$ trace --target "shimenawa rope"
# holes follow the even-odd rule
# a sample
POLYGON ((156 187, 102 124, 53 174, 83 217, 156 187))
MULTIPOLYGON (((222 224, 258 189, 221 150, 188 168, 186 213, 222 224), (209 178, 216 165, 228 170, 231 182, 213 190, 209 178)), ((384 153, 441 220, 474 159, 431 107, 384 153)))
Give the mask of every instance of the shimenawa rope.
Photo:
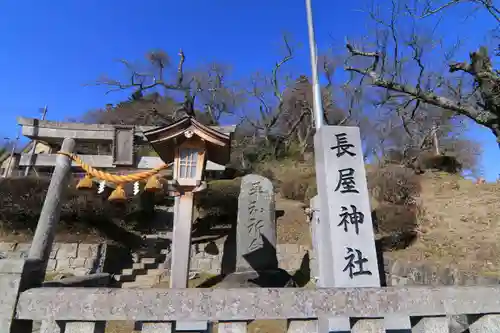
POLYGON ((73 160, 76 164, 88 174, 96 178, 117 184, 122 184, 132 182, 139 181, 147 179, 161 171, 167 168, 174 163, 165 164, 147 171, 124 175, 114 175, 106 172, 100 171, 87 164, 83 162, 81 158, 76 155, 60 151, 56 154, 64 155, 68 157, 73 160))

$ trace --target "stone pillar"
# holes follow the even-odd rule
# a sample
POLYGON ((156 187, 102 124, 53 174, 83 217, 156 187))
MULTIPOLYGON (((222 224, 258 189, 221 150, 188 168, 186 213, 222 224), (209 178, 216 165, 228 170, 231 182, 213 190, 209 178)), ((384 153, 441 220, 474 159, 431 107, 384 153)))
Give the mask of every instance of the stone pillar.
MULTIPOLYGON (((371 214, 367 184, 362 151, 362 143, 358 127, 336 126, 323 126, 315 132, 314 138, 316 173, 318 196, 312 203, 315 210, 319 209, 319 220, 316 226, 314 249, 318 251, 316 255, 319 268, 319 277, 318 286, 323 287, 380 287, 380 279, 371 214)), ((351 331, 351 323, 348 317, 324 317, 319 319, 319 333, 347 332, 351 331)), ((357 324, 364 327, 367 322, 363 321, 357 324)), ((383 322, 369 323, 380 326, 383 322)), ((356 327, 352 327, 353 331, 360 331, 356 327)))
POLYGON ((355 127, 333 126, 324 126, 315 134, 316 166, 316 173, 321 211, 320 218, 321 235, 327 234, 330 247, 325 250, 331 251, 332 263, 321 286, 326 287, 380 287, 380 282, 369 198, 359 128, 355 127))
MULTIPOLYGON (((193 212, 194 196, 194 192, 186 192, 175 198, 172 244, 170 275, 170 288, 176 288, 180 289, 188 287, 188 279, 190 260, 192 220, 193 212)), ((205 332, 208 328, 208 323, 204 321, 178 321, 176 324, 176 331, 205 332)))
POLYGON ((171 275, 170 280, 170 288, 187 288, 187 284, 188 278, 190 257, 193 202, 193 193, 185 193, 175 198, 175 205, 174 220, 172 240, 171 275))
POLYGON ((329 257, 327 255, 328 251, 323 248, 325 244, 322 238, 323 236, 320 232, 320 213, 319 198, 320 197, 316 196, 310 199, 310 226, 312 245, 315 260, 314 261, 314 265, 311 269, 318 283, 322 278, 322 268, 323 270, 328 266, 328 262, 329 257))
MULTIPOLYGON (((70 172, 72 162, 70 158, 64 155, 58 155, 56 161, 54 171, 41 212, 35 233, 29 253, 28 258, 34 260, 39 260, 42 264, 43 274, 47 266, 55 234, 55 229, 60 217, 61 201, 65 190, 68 184, 68 176, 70 172)), ((73 153, 75 142, 72 138, 66 138, 63 142, 61 151, 67 153, 73 153)))
POLYGON ((36 261, 17 259, 2 259, 0 262, 0 333, 32 333, 33 327, 33 321, 19 321, 14 319, 17 300, 21 292, 33 286, 33 281, 32 276, 33 272, 37 275, 40 270, 40 262, 36 261))

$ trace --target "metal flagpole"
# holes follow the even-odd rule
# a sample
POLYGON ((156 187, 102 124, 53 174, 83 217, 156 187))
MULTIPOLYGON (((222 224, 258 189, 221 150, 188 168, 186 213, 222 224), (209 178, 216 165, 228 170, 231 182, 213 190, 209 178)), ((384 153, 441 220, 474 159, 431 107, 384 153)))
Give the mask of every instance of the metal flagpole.
POLYGON ((306 4, 307 18, 309 41, 310 53, 312 72, 313 101, 313 107, 315 122, 315 126, 318 130, 323 124, 323 110, 322 103, 321 94, 317 70, 317 48, 315 40, 314 31, 312 12, 311 0, 305 0, 306 4))

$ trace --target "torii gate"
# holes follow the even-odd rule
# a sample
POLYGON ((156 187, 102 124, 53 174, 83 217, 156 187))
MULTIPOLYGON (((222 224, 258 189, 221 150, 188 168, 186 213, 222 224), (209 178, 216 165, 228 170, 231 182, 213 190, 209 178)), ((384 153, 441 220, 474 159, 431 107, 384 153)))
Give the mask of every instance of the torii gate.
MULTIPOLYGON (((111 196, 119 199, 126 197, 122 185, 132 180, 149 178, 154 181, 154 174, 173 165, 173 180, 170 184, 175 189, 176 195, 174 210, 174 225, 172 251, 171 286, 177 288, 187 287, 191 242, 191 232, 193 201, 193 193, 207 187, 203 180, 203 172, 207 169, 223 170, 225 164, 229 162, 231 138, 236 126, 218 127, 207 127, 190 117, 186 117, 170 125, 159 128, 139 126, 124 126, 53 122, 22 118, 18 119, 23 135, 47 143, 60 144, 62 150, 54 154, 45 154, 22 156, 20 165, 55 166, 50 185, 43 205, 35 235, 30 249, 29 258, 35 259, 41 263, 40 273, 45 271, 54 237, 53 225, 58 222, 61 204, 61 195, 67 185, 67 177, 73 164, 82 168, 91 176, 102 179, 108 178, 118 184, 111 196), (109 142, 113 144, 112 155, 73 155, 76 141, 109 142), (160 157, 141 157, 137 160, 134 155, 134 143, 140 140, 151 144, 160 157), (96 169, 100 167, 109 168, 129 167, 146 168, 151 170, 122 176, 114 176, 96 169)), ((92 179, 85 177, 84 182, 92 179)))

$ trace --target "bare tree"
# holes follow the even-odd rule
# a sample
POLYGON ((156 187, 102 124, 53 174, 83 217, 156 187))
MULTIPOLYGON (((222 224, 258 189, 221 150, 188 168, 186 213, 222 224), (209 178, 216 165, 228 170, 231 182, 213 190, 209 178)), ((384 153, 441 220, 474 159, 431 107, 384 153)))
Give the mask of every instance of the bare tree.
MULTIPOLYGON (((300 154, 313 148, 313 136, 315 132, 313 113, 313 103, 312 86, 309 80, 305 75, 301 75, 295 82, 285 89, 283 94, 284 102, 284 109, 283 114, 280 118, 277 125, 281 133, 286 133, 286 137, 288 145, 297 144, 300 154)), ((324 122, 331 125, 346 125, 349 119, 349 114, 337 106, 334 100, 331 84, 331 80, 327 85, 322 87, 321 91, 323 110, 322 114, 324 122)), ((325 71, 325 76, 329 77, 333 74, 325 71)))
POLYGON ((447 71, 458 75, 447 75, 444 70, 440 73, 426 67, 430 60, 436 62, 435 54, 429 55, 439 41, 423 34, 420 24, 423 18, 436 14, 449 7, 461 4, 471 4, 488 11, 494 19, 498 22, 498 9, 491 0, 453 0, 435 7, 430 2, 411 4, 401 1, 391 0, 389 18, 382 18, 376 6, 368 12, 378 27, 374 44, 357 47, 348 40, 346 47, 351 57, 344 68, 349 72, 357 75, 374 87, 384 89, 384 100, 397 102, 397 107, 392 108, 399 114, 405 114, 402 119, 405 124, 414 120, 418 113, 426 112, 436 106, 440 110, 446 110, 467 118, 491 130, 500 145, 500 76, 498 71, 493 68, 490 56, 485 47, 480 47, 478 51, 470 53, 470 60, 466 62, 451 62, 457 45, 453 45, 450 49, 444 51, 444 61, 449 63, 447 71))
MULTIPOLYGON (((141 70, 126 60, 118 60, 127 70, 129 79, 126 81, 103 77, 96 82, 97 85, 104 85, 110 88, 107 93, 126 90, 132 91, 130 104, 135 101, 134 108, 139 105, 138 101, 144 100, 144 96, 152 96, 156 93, 163 98, 163 107, 172 108, 172 101, 180 96, 181 102, 174 105, 172 118, 166 117, 166 120, 176 119, 184 115, 203 118, 204 122, 210 124, 218 124, 222 114, 233 114, 236 103, 236 95, 225 79, 227 69, 218 64, 213 64, 199 71, 186 71, 184 67, 186 59, 184 52, 180 49, 178 63, 173 76, 167 74, 172 65, 167 54, 163 51, 153 51, 146 54, 149 66, 141 70)), ((143 108, 151 108, 151 97, 143 108)), ((156 112, 153 117, 161 116, 162 112, 156 112)), ((159 102, 156 97, 155 102, 159 102)), ((153 107, 153 111, 158 108, 153 107)))
POLYGON ((287 82, 283 83, 280 81, 281 77, 281 71, 284 66, 294 58, 293 49, 287 37, 284 35, 283 40, 286 51, 286 53, 282 59, 278 61, 272 71, 270 76, 263 76, 258 73, 252 76, 249 87, 244 89, 247 94, 251 99, 249 105, 251 110, 257 103, 259 113, 254 115, 248 112, 244 112, 243 116, 247 122, 251 124, 263 137, 268 143, 272 141, 272 137, 277 135, 276 126, 285 110, 285 104, 283 92, 283 86, 287 86, 287 82))
POLYGON ((447 9, 460 5, 470 5, 473 11, 486 10, 492 18, 500 24, 500 8, 495 4, 493 0, 460 0, 434 1, 426 0, 422 3, 424 4, 423 8, 422 17, 423 18, 433 15, 438 14, 447 9))
POLYGON ((224 115, 234 115, 238 107, 245 100, 242 92, 236 89, 232 82, 228 82, 227 76, 230 71, 229 66, 214 62, 206 66, 201 68, 192 75, 197 98, 199 103, 206 115, 207 120, 212 124, 218 124, 220 119, 224 115))
POLYGON ((162 96, 157 92, 140 97, 142 98, 135 98, 113 105, 109 104, 104 108, 90 111, 84 114, 82 121, 90 123, 116 124, 139 125, 144 125, 163 126, 169 124, 174 120, 175 112, 177 109, 177 103, 171 98, 162 96))
MULTIPOLYGON (((294 59, 294 50, 288 38, 283 35, 283 42, 285 54, 275 65, 269 76, 264 76, 257 74, 252 77, 249 87, 244 88, 249 98, 248 104, 251 110, 256 104, 259 111, 256 115, 248 112, 244 115, 245 121, 252 125, 264 139, 266 144, 275 149, 282 148, 288 151, 294 146, 298 148, 298 153, 302 154, 312 147, 312 140, 314 133, 312 87, 307 77, 302 75, 292 82, 290 73, 284 71, 285 66, 294 59)), ((322 88, 323 110, 324 121, 330 124, 344 125, 349 118, 348 114, 335 105, 332 92, 333 88, 332 83, 333 68, 325 57, 322 61, 323 72, 328 84, 322 88)))

